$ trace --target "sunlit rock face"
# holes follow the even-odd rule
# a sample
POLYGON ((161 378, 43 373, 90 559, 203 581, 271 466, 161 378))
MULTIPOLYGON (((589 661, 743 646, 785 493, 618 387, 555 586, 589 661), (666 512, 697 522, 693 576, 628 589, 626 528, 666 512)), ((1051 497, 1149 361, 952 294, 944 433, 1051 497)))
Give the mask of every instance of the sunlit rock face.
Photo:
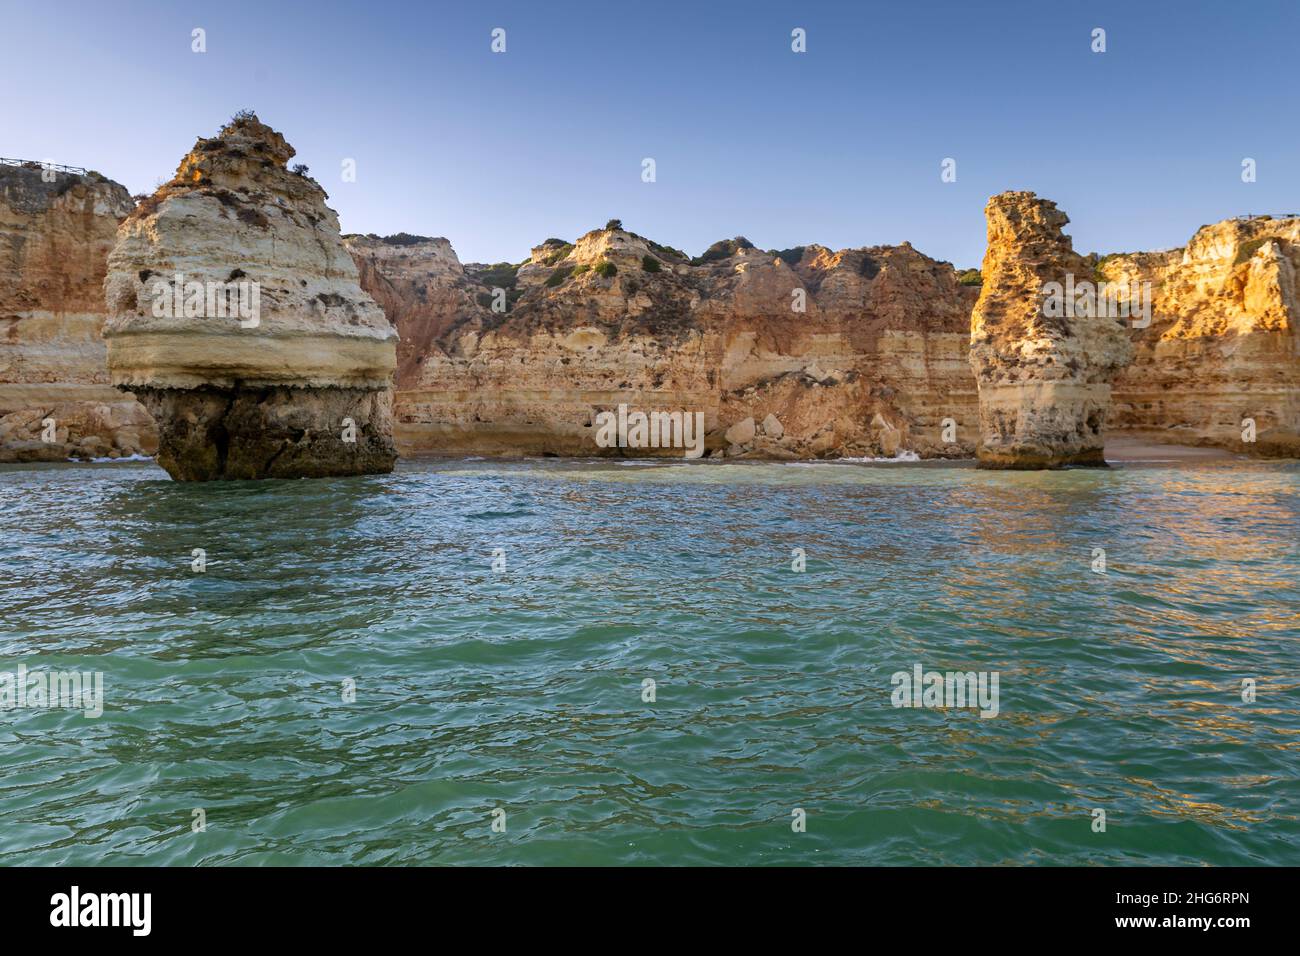
POLYGON ((1008 192, 992 197, 986 207, 988 245, 982 268, 983 284, 971 317, 970 362, 978 387, 981 444, 977 453, 980 467, 1034 469, 1103 464, 1104 433, 1114 376, 1131 360, 1132 350, 1124 320, 1096 308, 1084 308, 1066 316, 1046 305, 1045 292, 1053 282, 1064 288, 1095 280, 1093 261, 1076 253, 1062 229, 1069 219, 1053 203, 1028 192, 1008 192))
POLYGON ((107 258, 119 225, 135 206, 124 187, 95 173, 75 174, 33 163, 23 166, 0 165, 0 461, 114 458, 153 453, 158 439, 150 417, 132 397, 110 387, 102 329, 106 316, 103 287, 107 258))
POLYGON ((1098 265, 1107 280, 1118 284, 1149 283, 1152 293, 1150 325, 1132 332, 1136 352, 1134 361, 1115 381, 1111 422, 1115 429, 1156 442, 1215 446, 1264 457, 1300 457, 1300 218, 1258 218, 1229 220, 1200 228, 1185 247, 1164 252, 1109 255, 1098 265))
POLYGON ((816 246, 764 253, 741 238, 717 243, 696 260, 612 224, 570 242, 554 239, 537 246, 522 265, 461 265, 445 239, 347 237, 366 290, 383 305, 404 339, 397 382, 396 435, 402 451, 462 455, 683 455, 683 448, 604 445, 597 440, 602 412, 699 412, 703 417, 707 454, 741 458, 890 457, 907 450, 928 457, 973 455, 977 432, 975 392, 966 357, 973 289, 961 286, 951 265, 930 259, 907 245, 835 251, 816 246))
POLYGON ((105 289, 111 315, 105 329, 112 382, 137 394, 160 425, 158 462, 177 480, 356 475, 391 471, 396 455, 391 434, 391 389, 397 334, 374 301, 360 289, 356 267, 341 242, 336 214, 325 205, 326 194, 303 170, 286 168, 294 151, 279 134, 250 115, 242 115, 211 139, 200 139, 172 178, 123 222, 109 260, 105 289))

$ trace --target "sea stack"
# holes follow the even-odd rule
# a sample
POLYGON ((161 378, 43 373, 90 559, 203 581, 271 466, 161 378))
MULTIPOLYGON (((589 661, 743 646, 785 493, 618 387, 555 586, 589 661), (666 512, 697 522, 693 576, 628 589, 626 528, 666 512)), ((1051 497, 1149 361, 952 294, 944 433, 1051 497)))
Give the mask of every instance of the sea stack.
POLYGON ((113 385, 133 391, 157 421, 160 433, 158 461, 176 480, 317 477, 391 472, 396 455, 392 439, 392 388, 397 334, 377 304, 359 286, 356 266, 342 243, 336 213, 324 204, 328 197, 302 166, 286 167, 295 152, 285 139, 250 113, 240 113, 212 139, 199 139, 172 177, 122 223, 109 261, 105 287, 110 316, 104 330, 113 385))
POLYGON ((116 458, 154 453, 157 436, 147 412, 131 397, 110 386, 101 329, 107 319, 103 285, 107 259, 119 225, 135 206, 125 188, 95 172, 33 162, 0 164, 0 462, 116 458))
POLYGON ((1077 465, 1104 466, 1104 431, 1113 378, 1133 357, 1126 322, 1088 294, 1097 282, 1093 261, 1076 253, 1061 228, 1070 220, 1054 203, 1027 192, 1008 192, 992 197, 985 208, 988 244, 982 267, 983 285, 971 317, 970 363, 978 385, 981 444, 977 453, 980 468, 1041 469, 1077 465))

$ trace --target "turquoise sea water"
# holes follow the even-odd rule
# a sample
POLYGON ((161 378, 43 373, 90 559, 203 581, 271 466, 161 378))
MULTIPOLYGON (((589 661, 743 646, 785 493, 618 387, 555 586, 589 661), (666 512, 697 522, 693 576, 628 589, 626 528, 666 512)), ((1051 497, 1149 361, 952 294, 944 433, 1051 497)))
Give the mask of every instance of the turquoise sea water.
POLYGON ((1228 461, 1045 473, 993 473, 939 465, 405 461, 390 477, 204 485, 173 483, 151 463, 0 469, 0 669, 102 671, 105 713, 15 707, 0 712, 0 864, 310 864, 1300 864, 1300 466, 1228 461), (892 673, 924 669, 998 672, 1000 713, 892 707, 892 673), (1242 702, 1244 678, 1257 680, 1256 702, 1242 702), (792 571, 792 549, 805 549, 806 571, 792 571), (206 551, 206 572, 191 570, 194 548, 206 551), (791 830, 794 809, 806 811, 806 833, 791 830), (1107 811, 1106 832, 1093 832, 1094 808, 1107 811), (1095 573, 1094 548, 1105 549, 1106 574, 1095 573), (492 831, 495 808, 504 811, 505 833, 492 831))

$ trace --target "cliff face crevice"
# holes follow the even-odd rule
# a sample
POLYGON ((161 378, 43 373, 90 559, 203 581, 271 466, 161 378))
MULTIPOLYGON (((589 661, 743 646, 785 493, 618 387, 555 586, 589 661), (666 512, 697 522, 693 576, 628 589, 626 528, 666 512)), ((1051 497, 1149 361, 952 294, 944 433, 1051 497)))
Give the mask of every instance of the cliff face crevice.
POLYGON ((1133 332, 1135 359, 1114 381, 1113 426, 1151 441, 1221 447, 1243 453, 1268 457, 1300 457, 1300 291, 1296 285, 1300 265, 1300 218, 1254 218, 1229 220, 1200 228, 1186 247, 1163 252, 1116 255, 1103 259, 1098 268, 1107 281, 1123 284, 1149 283, 1153 294, 1150 326, 1133 332))
POLYGON ((357 266, 360 284, 382 309, 399 332, 396 379, 399 388, 418 377, 418 369, 443 334, 461 318, 477 311, 475 296, 485 290, 468 278, 449 242, 443 238, 434 239, 405 235, 381 239, 376 236, 349 235, 342 237, 357 266))
POLYGON ((1053 203, 1026 192, 1009 192, 993 197, 986 207, 988 245, 982 268, 983 284, 971 317, 970 362, 978 386, 981 441, 978 456, 981 467, 1034 469, 1081 465, 1103 465, 1104 434, 1112 380, 1131 358, 1132 348, 1121 319, 1094 305, 1075 310, 1073 298, 1053 310, 1045 300, 1054 283, 1061 292, 1094 281, 1093 262, 1075 252, 1062 230, 1068 219, 1053 203))
POLYGON ((135 206, 124 187, 93 173, 80 175, 30 166, 0 165, 0 461, 116 457, 154 453, 157 433, 146 411, 129 395, 122 394, 110 386, 101 331, 107 317, 103 289, 107 255, 119 224, 135 206))
POLYGON ((365 288, 385 307, 411 349, 400 358, 396 397, 396 438, 405 451, 447 454, 546 455, 681 455, 681 449, 603 447, 596 442, 598 415, 618 409, 703 414, 709 453, 731 457, 790 458, 893 455, 900 450, 957 457, 974 453, 976 396, 966 361, 969 310, 976 291, 960 285, 953 269, 904 246, 835 252, 815 245, 774 255, 739 240, 719 243, 697 261, 620 228, 594 230, 572 243, 548 239, 520 266, 461 266, 446 241, 347 237, 365 288))
POLYGON ((177 479, 305 477, 390 471, 396 454, 391 441, 391 387, 397 335, 377 304, 360 289, 356 267, 342 244, 335 213, 325 205, 326 193, 304 173, 285 167, 294 152, 281 135, 251 116, 239 116, 212 139, 200 139, 182 161, 174 178, 136 208, 119 229, 104 285, 111 315, 104 329, 113 384, 136 391, 161 428, 158 461, 177 479))

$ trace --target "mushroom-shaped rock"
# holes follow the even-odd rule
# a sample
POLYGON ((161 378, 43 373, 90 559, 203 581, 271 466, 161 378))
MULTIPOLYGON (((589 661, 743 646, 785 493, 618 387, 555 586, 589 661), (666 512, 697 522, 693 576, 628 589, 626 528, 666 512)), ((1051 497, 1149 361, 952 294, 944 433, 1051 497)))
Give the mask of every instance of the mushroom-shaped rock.
POLYGON ((200 139, 181 163, 174 178, 138 206, 122 224, 109 260, 105 288, 110 316, 104 330, 113 385, 132 391, 152 414, 160 430, 158 462, 177 480, 331 476, 389 472, 396 457, 392 439, 392 384, 397 334, 373 299, 359 288, 357 268, 341 240, 336 214, 325 205, 326 194, 302 167, 285 168, 294 151, 281 135, 248 113, 239 115, 212 139, 200 139))

